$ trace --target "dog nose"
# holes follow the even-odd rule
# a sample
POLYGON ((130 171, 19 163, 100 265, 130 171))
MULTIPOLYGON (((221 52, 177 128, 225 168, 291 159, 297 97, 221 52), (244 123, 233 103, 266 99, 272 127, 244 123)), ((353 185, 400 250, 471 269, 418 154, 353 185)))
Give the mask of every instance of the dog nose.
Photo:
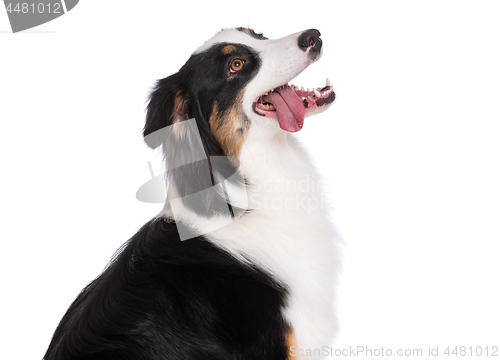
POLYGON ((298 41, 298 45, 300 49, 306 52, 308 48, 310 53, 319 53, 321 49, 322 45, 322 41, 320 38, 321 33, 316 29, 310 29, 305 31, 299 36, 298 41))

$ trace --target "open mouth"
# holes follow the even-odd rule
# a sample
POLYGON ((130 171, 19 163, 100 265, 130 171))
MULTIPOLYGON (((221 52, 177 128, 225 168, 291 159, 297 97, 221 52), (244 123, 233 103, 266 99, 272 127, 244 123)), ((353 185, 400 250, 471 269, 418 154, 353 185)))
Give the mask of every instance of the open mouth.
POLYGON ((328 79, 326 79, 326 86, 315 88, 311 90, 298 87, 294 85, 283 85, 276 88, 265 93, 256 99, 253 105, 254 112, 261 116, 277 118, 281 129, 291 132, 296 132, 302 129, 305 116, 321 111, 325 109, 334 101, 335 95, 328 79))

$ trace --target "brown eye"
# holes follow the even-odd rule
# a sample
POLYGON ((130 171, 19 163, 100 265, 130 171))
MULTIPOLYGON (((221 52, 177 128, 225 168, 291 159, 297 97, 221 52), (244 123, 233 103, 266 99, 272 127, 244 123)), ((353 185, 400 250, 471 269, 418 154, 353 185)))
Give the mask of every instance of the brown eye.
POLYGON ((234 59, 231 63, 230 65, 230 69, 233 73, 234 72, 238 71, 242 69, 244 65, 244 61, 240 59, 234 59))

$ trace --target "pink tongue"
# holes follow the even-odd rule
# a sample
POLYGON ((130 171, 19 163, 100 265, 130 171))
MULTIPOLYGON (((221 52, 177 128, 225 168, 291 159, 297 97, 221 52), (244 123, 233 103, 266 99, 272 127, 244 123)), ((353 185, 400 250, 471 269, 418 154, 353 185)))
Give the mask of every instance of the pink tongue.
POLYGON ((296 94, 290 86, 286 85, 277 89, 273 92, 272 102, 276 108, 278 121, 281 129, 291 132, 296 132, 302 129, 305 113, 305 108, 301 99, 296 94))

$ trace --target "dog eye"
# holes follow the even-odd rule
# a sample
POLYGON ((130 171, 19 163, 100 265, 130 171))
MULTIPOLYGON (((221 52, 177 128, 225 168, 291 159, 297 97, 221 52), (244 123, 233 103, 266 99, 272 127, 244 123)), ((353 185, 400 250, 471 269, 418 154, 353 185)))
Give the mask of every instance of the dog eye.
POLYGON ((232 72, 236 72, 242 69, 244 65, 244 60, 239 59, 235 59, 231 62, 230 67, 230 71, 232 72))

